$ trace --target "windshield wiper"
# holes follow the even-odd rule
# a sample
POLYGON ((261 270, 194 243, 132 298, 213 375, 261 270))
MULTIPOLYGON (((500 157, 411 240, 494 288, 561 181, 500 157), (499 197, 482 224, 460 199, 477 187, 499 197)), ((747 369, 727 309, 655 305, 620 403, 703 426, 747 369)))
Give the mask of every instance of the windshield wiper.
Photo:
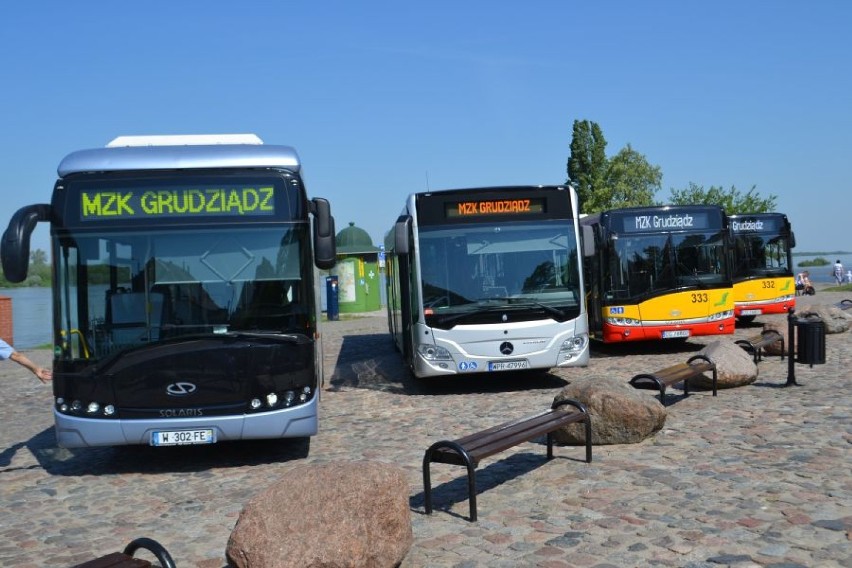
POLYGON ((568 319, 566 312, 558 308, 537 301, 527 300, 522 303, 514 304, 513 305, 521 307, 534 306, 542 309, 549 314, 556 316, 554 319, 561 322, 568 319))
POLYGON ((437 320, 440 325, 455 323, 468 317, 490 312, 503 311, 505 310, 505 306, 477 306, 476 308, 471 310, 453 314, 449 314, 437 317, 437 320))
POLYGON ((480 301, 499 301, 506 302, 510 308, 526 308, 537 307, 552 315, 556 316, 557 321, 565 321, 568 315, 562 310, 553 306, 529 298, 521 297, 490 297, 480 299, 480 301))
POLYGON ((438 318, 438 324, 443 325, 457 322, 471 316, 492 312, 510 312, 523 311, 533 309, 541 309, 546 313, 554 317, 556 321, 562 322, 567 320, 568 316, 566 312, 558 308, 537 301, 521 298, 494 297, 492 298, 483 298, 478 301, 476 308, 462 313, 448 314, 438 318), (505 302, 498 305, 490 305, 489 302, 505 302))

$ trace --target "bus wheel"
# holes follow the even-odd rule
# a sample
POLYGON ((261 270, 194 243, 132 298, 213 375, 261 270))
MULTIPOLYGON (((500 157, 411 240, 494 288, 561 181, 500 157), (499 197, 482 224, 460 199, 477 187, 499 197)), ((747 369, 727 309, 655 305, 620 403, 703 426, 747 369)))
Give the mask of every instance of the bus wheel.
POLYGON ((752 315, 748 316, 739 316, 738 319, 741 323, 743 323, 747 324, 753 322, 756 316, 752 315))

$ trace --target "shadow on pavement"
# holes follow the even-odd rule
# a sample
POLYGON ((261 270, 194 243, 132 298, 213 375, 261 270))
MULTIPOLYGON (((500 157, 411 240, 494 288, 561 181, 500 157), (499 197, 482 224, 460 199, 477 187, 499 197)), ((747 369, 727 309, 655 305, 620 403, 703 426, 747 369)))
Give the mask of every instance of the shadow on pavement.
POLYGON ((489 373, 476 373, 426 379, 415 379, 404 363, 402 357, 393 347, 389 334, 344 335, 328 390, 337 391, 349 388, 374 390, 403 395, 428 395, 503 392, 561 388, 568 384, 566 380, 544 371, 532 371, 489 373))
POLYGON ((228 442, 199 446, 180 446, 160 448, 139 445, 129 446, 78 448, 69 449, 58 447, 55 438, 54 427, 49 427, 24 443, 16 444, 0 453, 0 465, 10 463, 11 457, 7 452, 14 452, 26 447, 36 458, 41 468, 51 475, 106 475, 126 473, 150 474, 184 472, 188 473, 199 472, 217 468, 239 467, 284 462, 307 458, 310 446, 310 438, 301 438, 228 442))
POLYGON ((664 340, 660 341, 637 341, 611 344, 607 344, 596 341, 591 342, 591 356, 596 358, 622 357, 640 355, 691 353, 699 351, 706 346, 701 343, 697 343, 686 340, 664 340))
MULTIPOLYGON (((476 470, 477 503, 479 512, 488 509, 487 496, 488 491, 534 470, 551 461, 560 460, 576 461, 580 463, 585 463, 584 459, 568 455, 556 455, 553 460, 549 460, 543 454, 524 452, 511 455, 476 470), (485 507, 483 507, 482 494, 485 494, 485 507)), ((465 467, 433 463, 431 469, 433 480, 437 472, 443 475, 449 472, 459 474, 454 480, 432 486, 432 497, 433 513, 440 512, 459 518, 467 519, 469 514, 468 507, 468 482, 465 467), (454 504, 464 504, 463 515, 450 510, 454 504)), ((409 502, 412 512, 425 515, 425 496, 421 486, 421 491, 411 497, 409 502)))

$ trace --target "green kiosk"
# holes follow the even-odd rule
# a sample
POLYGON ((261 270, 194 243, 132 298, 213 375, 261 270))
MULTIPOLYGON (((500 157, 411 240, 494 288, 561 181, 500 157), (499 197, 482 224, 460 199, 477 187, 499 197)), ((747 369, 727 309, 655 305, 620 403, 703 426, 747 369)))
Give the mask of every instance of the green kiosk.
POLYGON ((338 297, 340 313, 359 313, 381 310, 381 281, 378 262, 379 248, 373 246, 372 241, 367 232, 350 222, 348 226, 337 233, 337 263, 333 270, 338 277, 338 297))

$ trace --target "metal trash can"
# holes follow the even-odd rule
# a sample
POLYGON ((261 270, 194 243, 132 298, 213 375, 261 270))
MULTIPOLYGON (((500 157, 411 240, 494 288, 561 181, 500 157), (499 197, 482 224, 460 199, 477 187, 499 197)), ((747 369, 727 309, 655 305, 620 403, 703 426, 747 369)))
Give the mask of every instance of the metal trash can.
POLYGON ((820 318, 800 318, 796 321, 797 335, 797 362, 801 364, 823 364, 826 362, 825 348, 826 347, 825 340, 826 333, 825 328, 825 322, 820 318))
POLYGON ((339 309, 338 278, 335 274, 331 276, 326 277, 326 288, 327 294, 326 305, 327 319, 330 321, 334 321, 339 320, 339 309))

